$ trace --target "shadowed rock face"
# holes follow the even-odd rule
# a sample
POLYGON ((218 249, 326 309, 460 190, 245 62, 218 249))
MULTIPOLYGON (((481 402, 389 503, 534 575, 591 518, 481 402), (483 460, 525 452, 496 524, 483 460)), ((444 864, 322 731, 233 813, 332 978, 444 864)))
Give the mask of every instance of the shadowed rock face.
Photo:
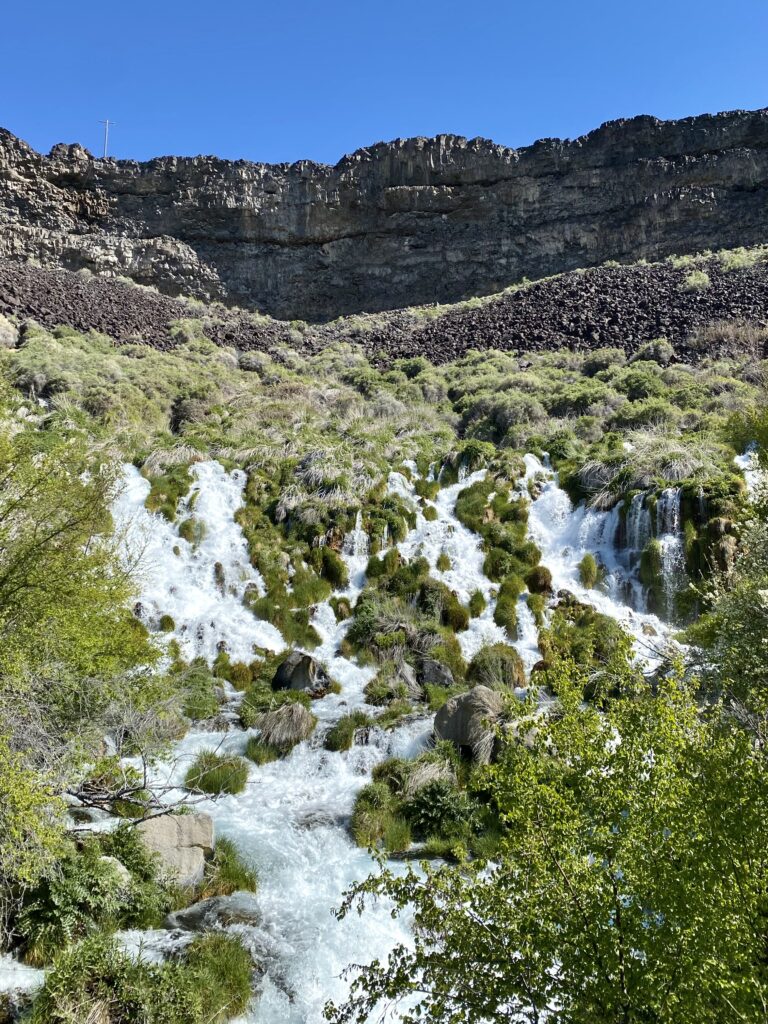
POLYGON ((44 265, 125 275, 172 295, 184 294, 257 308, 280 318, 326 319, 363 310, 374 311, 488 294, 526 276, 534 278, 613 259, 625 262, 765 241, 768 227, 768 110, 708 115, 665 123, 649 116, 612 122, 575 141, 544 140, 519 150, 454 136, 394 141, 358 151, 332 167, 308 162, 274 165, 224 161, 209 157, 155 159, 145 163, 95 159, 82 147, 57 145, 46 158, 0 129, 0 257, 23 261, 32 256, 44 265))

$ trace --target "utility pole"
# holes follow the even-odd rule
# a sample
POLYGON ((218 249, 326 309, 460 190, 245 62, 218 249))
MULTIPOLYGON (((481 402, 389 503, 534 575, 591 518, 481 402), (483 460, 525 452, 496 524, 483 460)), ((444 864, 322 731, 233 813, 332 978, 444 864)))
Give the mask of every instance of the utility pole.
POLYGON ((109 131, 110 125, 114 126, 118 123, 107 119, 98 122, 104 125, 104 135, 103 154, 103 158, 106 159, 108 155, 109 131))

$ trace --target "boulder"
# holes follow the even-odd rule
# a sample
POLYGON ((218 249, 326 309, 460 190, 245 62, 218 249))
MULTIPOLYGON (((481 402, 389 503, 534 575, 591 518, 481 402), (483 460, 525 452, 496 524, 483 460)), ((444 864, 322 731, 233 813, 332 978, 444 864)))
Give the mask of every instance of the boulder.
POLYGON ((454 685, 454 678, 450 669, 442 663, 430 658, 424 658, 421 663, 420 672, 420 682, 424 685, 435 685, 449 687, 454 685))
POLYGON ((330 678, 318 661, 306 653, 299 651, 291 651, 278 667, 272 682, 272 687, 277 690, 286 689, 307 691, 314 695, 321 695, 327 691, 331 683, 330 678))
POLYGON ((0 348, 12 349, 16 347, 19 339, 19 333, 17 328, 4 316, 0 313, 0 348))
POLYGON ((437 713, 434 724, 434 734, 438 740, 449 740, 460 751, 470 752, 474 760, 479 763, 489 763, 494 751, 497 725, 503 712, 504 695, 479 684, 467 692, 450 698, 437 713))
POLYGON ((256 896, 249 891, 238 891, 230 895, 212 897, 170 914, 166 918, 164 924, 166 928, 188 931, 205 931, 242 924, 249 925, 258 925, 261 917, 256 896))
POLYGON ((146 848, 158 856, 163 872, 174 877, 181 886, 192 886, 198 884, 204 876, 205 860, 213 853, 214 841, 213 819, 208 814, 190 814, 186 815, 168 815, 148 819, 140 823, 137 828, 146 848))

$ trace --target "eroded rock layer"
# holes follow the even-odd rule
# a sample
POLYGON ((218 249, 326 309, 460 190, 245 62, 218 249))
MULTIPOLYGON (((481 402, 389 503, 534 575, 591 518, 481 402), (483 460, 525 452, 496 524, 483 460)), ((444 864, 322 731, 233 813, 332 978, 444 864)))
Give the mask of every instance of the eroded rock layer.
POLYGON ((574 141, 544 140, 515 151, 484 140, 445 136, 378 144, 343 158, 334 167, 307 162, 269 165, 204 157, 156 159, 145 163, 95 159, 80 146, 56 146, 46 157, 9 133, 0 130, 0 256, 17 262, 32 258, 47 266, 125 275, 170 295, 184 294, 258 309, 283 319, 325 320, 359 311, 376 311, 492 293, 526 276, 536 278, 614 259, 623 262, 764 242, 768 226, 768 110, 718 114, 665 122, 646 116, 610 123, 574 141))

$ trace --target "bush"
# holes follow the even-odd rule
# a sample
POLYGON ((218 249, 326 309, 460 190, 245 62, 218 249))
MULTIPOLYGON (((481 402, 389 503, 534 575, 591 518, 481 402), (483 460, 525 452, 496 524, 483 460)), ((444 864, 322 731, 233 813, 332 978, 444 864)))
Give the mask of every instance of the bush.
POLYGON ((328 732, 325 737, 324 744, 326 750, 337 752, 350 749, 353 743, 356 730, 371 723, 371 719, 362 711, 358 710, 340 718, 328 732))
POLYGON ((212 674, 202 659, 196 659, 189 668, 183 673, 180 683, 184 699, 182 709, 185 716, 195 721, 201 720, 212 717, 218 713, 219 703, 216 694, 216 684, 212 674))
POLYGON ((259 737, 249 737, 244 752, 245 756, 259 766, 275 761, 280 758, 280 752, 274 747, 266 743, 259 737))
POLYGON ((436 780, 420 788, 404 805, 405 814, 417 837, 424 838, 435 835, 443 836, 460 832, 467 822, 471 809, 468 798, 452 783, 446 780, 436 780))
POLYGON ((320 570, 322 575, 331 585, 336 590, 342 590, 348 587, 349 583, 349 577, 347 567, 340 555, 334 550, 326 545, 318 549, 321 553, 321 563, 320 570))
POLYGON ((685 278, 681 286, 680 290, 686 292, 697 292, 707 290, 711 284, 710 276, 703 270, 692 270, 685 278))
POLYGON ((469 612, 471 617, 475 618, 481 615, 485 610, 487 606, 487 602, 483 594, 480 590, 476 590, 471 594, 469 602, 469 612))
POLYGON ((552 576, 550 570, 542 565, 537 565, 525 575, 525 581, 528 588, 531 593, 542 594, 547 594, 552 592, 552 576))
POLYGON ((243 1013, 251 1000, 253 967, 250 956, 238 938, 232 935, 213 932, 195 939, 186 952, 184 959, 184 968, 195 980, 202 1002, 202 1021, 219 1024, 243 1013))
POLYGON ((248 764, 243 758, 230 755, 221 755, 213 751, 201 751, 188 771, 185 778, 185 787, 191 791, 215 795, 224 794, 237 794, 244 790, 248 777, 248 764))
POLYGON ((508 645, 499 643, 481 648, 471 661, 467 673, 467 681, 473 685, 482 685, 495 690, 525 686, 525 672, 522 660, 516 649, 508 645))
POLYGON ((174 631, 176 624, 172 616, 168 614, 163 614, 159 621, 159 628, 161 632, 170 632, 174 631))
POLYGON ((436 508, 432 505, 426 505, 422 510, 424 518, 427 522, 432 522, 438 520, 438 513, 436 508))
POLYGON ((589 589, 594 588, 599 578, 599 567, 594 555, 590 553, 586 553, 579 563, 578 568, 580 580, 583 586, 589 589))
POLYGON ((445 572, 449 571, 451 568, 451 559, 443 550, 438 557, 436 563, 436 567, 438 571, 445 572))
POLYGON ((257 892, 258 878, 256 872, 245 863, 235 843, 227 837, 221 837, 217 839, 212 860, 207 863, 204 883, 198 898, 204 899, 214 896, 225 896, 237 891, 257 892))

